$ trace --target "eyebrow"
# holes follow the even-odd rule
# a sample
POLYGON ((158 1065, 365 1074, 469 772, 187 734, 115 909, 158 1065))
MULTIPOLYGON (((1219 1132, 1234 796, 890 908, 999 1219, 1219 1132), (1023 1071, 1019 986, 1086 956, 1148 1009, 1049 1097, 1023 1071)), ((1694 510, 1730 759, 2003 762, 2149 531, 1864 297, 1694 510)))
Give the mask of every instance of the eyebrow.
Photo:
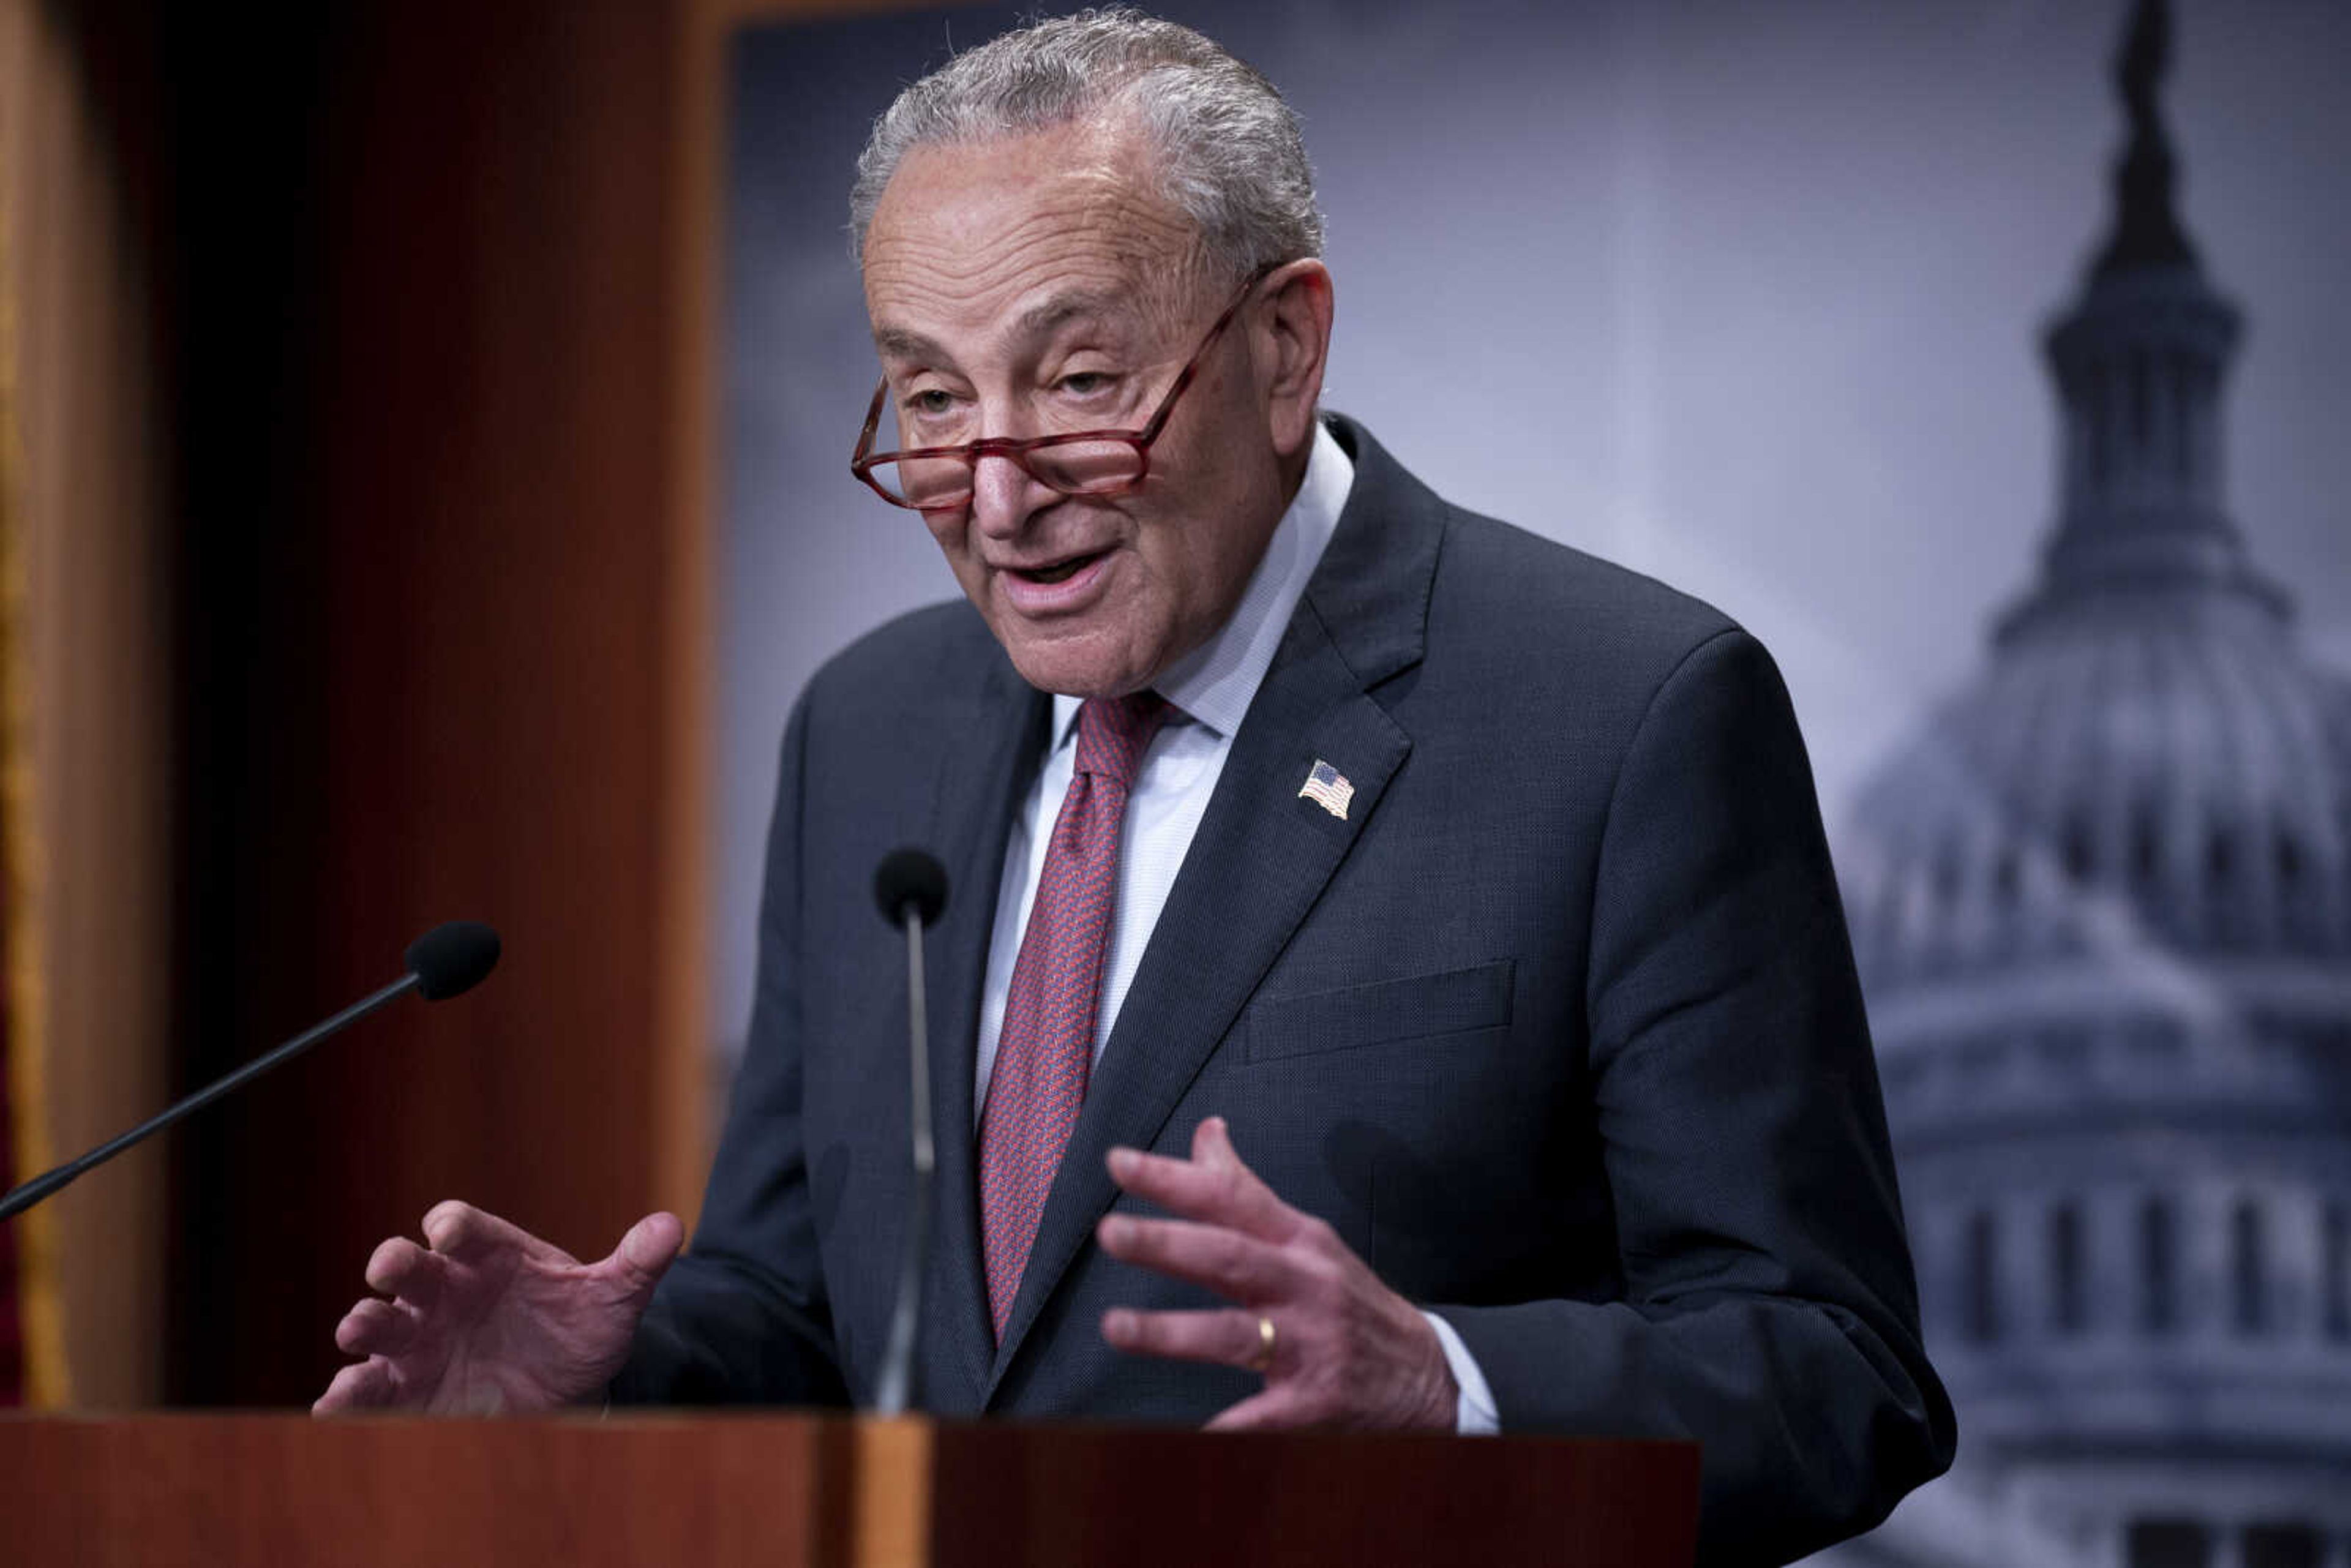
POLYGON ((1026 336, 1042 336, 1071 320, 1107 313, 1113 296, 1095 290, 1081 289, 1056 295, 1025 310, 1016 320, 1016 329, 1026 336))
MULTIPOLYGON (((1078 289, 1056 295, 1027 308, 1014 319, 1014 331, 1026 338, 1040 338, 1072 320, 1108 315, 1113 296, 1095 289, 1078 289)), ((875 329, 872 338, 877 350, 884 356, 915 360, 951 361, 953 357, 933 338, 910 329, 886 326, 875 329)))
POLYGON ((874 329, 873 340, 877 350, 885 357, 938 360, 948 358, 935 340, 921 333, 904 328, 884 327, 874 329))

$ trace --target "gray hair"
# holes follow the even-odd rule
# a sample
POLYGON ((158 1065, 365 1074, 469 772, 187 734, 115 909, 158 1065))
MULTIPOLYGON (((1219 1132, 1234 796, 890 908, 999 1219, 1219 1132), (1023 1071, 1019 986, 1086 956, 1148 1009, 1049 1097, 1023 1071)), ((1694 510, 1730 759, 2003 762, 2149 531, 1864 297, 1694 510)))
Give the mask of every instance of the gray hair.
POLYGON ((867 232, 884 189, 907 152, 919 145, 971 143, 1046 131, 1082 120, 1130 118, 1157 153, 1155 169, 1162 198, 1192 222, 1207 261, 1239 278, 1284 261, 1322 255, 1324 233, 1297 117, 1264 75, 1194 30, 1118 5, 1038 21, 961 55, 905 89, 877 121, 860 160, 852 196, 851 243, 861 266, 867 232))

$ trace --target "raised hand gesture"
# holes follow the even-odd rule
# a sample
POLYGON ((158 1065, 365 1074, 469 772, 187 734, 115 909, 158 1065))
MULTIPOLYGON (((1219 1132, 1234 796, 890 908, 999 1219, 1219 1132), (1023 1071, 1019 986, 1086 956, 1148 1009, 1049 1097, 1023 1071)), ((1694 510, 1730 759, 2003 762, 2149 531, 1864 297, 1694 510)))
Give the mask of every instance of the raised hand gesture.
POLYGON ((1150 1311, 1114 1307, 1101 1326, 1107 1343, 1124 1352, 1243 1366, 1265 1377, 1265 1389, 1222 1412, 1207 1425, 1216 1429, 1329 1427, 1455 1429, 1458 1392, 1437 1333, 1419 1311, 1385 1286, 1322 1219, 1289 1207, 1239 1159, 1221 1117, 1208 1117, 1196 1127, 1188 1161, 1122 1147, 1109 1152, 1109 1168, 1118 1186, 1177 1217, 1151 1219, 1117 1212, 1103 1218, 1096 1234, 1112 1257, 1211 1289, 1235 1304, 1231 1308, 1150 1311))
POLYGON ((358 1301, 337 1327, 336 1343, 346 1353, 366 1358, 340 1371, 312 1407, 316 1416, 381 1407, 467 1415, 517 1414, 550 1409, 596 1396, 625 1361, 633 1333, 657 1282, 683 1245, 683 1225, 674 1215, 657 1212, 636 1222, 608 1258, 588 1265, 490 1213, 451 1200, 428 1211, 421 1226, 430 1249, 401 1236, 378 1246, 366 1269, 365 1282, 380 1294, 358 1301))

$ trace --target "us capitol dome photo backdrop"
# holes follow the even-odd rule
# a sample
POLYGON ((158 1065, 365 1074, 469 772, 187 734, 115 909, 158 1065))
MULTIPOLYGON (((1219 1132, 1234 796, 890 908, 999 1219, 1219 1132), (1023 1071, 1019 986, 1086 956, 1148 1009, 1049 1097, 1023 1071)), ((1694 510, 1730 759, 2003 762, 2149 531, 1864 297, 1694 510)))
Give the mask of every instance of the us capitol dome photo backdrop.
POLYGON ((1818 1559, 1849 1564, 2076 1564, 2112 1568, 2344 1568, 2351 1564, 2351 684, 2304 657, 2290 589, 2262 575, 2253 533, 2231 516, 2222 461, 2229 375, 2248 316, 2209 278, 2176 203, 2179 166, 2158 102, 2169 47, 2165 6, 2140 4, 2116 64, 2129 133, 2114 174, 2111 225, 2074 297, 2042 336, 2062 427, 2054 518, 2032 590, 1991 624, 1983 669, 1867 780, 1837 853, 1896 1144, 1931 1350, 1960 1414, 1960 1466, 1869 1539, 1818 1559))

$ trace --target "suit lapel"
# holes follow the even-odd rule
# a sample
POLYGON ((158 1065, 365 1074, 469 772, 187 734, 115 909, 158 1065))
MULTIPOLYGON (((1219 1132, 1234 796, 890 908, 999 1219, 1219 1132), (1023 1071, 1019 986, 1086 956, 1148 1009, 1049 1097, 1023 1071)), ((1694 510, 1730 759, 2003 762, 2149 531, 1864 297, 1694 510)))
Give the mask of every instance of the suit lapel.
POLYGON ((1347 854, 1410 750, 1410 740, 1366 690, 1418 658, 1440 529, 1419 513, 1440 506, 1355 428, 1341 423, 1338 434, 1357 457, 1356 483, 1338 528, 1250 706, 1094 1073, 1049 1198, 987 1386, 991 1396, 1040 1312, 1116 1195, 1103 1161, 1112 1145, 1149 1146, 1347 854), (1354 787, 1343 819, 1298 793, 1316 761, 1328 762, 1354 787))
POLYGON ((925 1333, 933 1348, 925 1359, 927 1385, 917 1392, 924 1407, 950 1413, 978 1410, 994 1352, 978 1240, 975 1144, 975 1051, 985 976, 1009 827, 1036 771, 1050 720, 1050 700, 1024 683, 998 658, 980 700, 943 753, 931 837, 949 872, 952 894, 925 963, 933 1000, 930 1062, 936 1166, 933 1253, 928 1268, 925 1333), (956 1375, 956 1386, 940 1386, 943 1375, 956 1375))

